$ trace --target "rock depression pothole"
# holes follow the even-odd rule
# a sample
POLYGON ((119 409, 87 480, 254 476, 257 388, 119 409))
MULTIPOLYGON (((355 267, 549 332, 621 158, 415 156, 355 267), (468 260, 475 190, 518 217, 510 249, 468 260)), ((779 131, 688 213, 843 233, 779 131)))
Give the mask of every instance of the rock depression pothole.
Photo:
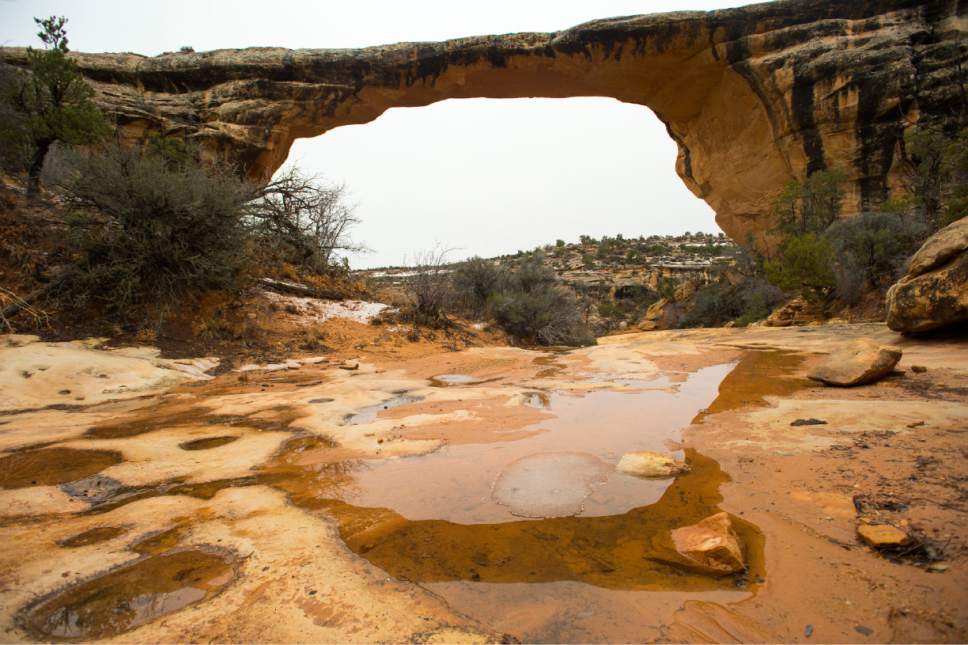
POLYGON ((604 483, 611 467, 596 457, 586 453, 563 453, 534 454, 515 461, 503 471, 494 485, 493 496, 498 503, 508 507, 514 516, 536 518, 564 517, 578 514, 582 511, 585 500, 592 492, 594 485, 604 483))
POLYGON ((20 616, 22 626, 39 640, 89 640, 112 637, 193 604, 207 599, 219 593, 236 577, 231 556, 213 549, 193 548, 145 557, 55 593, 26 608, 20 616))

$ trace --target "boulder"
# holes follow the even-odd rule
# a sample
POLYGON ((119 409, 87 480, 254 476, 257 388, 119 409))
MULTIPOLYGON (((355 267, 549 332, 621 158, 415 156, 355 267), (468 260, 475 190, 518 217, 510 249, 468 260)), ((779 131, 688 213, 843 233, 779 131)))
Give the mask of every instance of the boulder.
POLYGON ((891 372, 901 358, 902 350, 895 346, 883 346, 869 339, 862 338, 851 342, 834 351, 826 361, 809 372, 808 377, 828 385, 847 387, 871 383, 882 378, 891 372))
POLYGON ((783 327, 795 325, 802 325, 822 319, 822 309, 820 305, 807 302, 802 296, 798 296, 776 308, 763 323, 767 327, 783 327))
POLYGON ((732 526, 732 519, 727 513, 721 512, 706 518, 695 524, 672 530, 669 535, 672 545, 671 549, 660 550, 653 558, 675 564, 706 575, 721 576, 742 572, 746 568, 743 550, 738 537, 732 526))
POLYGON ((689 467, 685 462, 677 460, 669 455, 647 451, 624 453, 615 469, 624 473, 641 477, 658 478, 666 478, 675 476, 689 471, 689 467))
POLYGON ((681 318, 681 307, 675 302, 666 298, 662 298, 650 306, 638 328, 645 331, 672 329, 678 326, 681 318))
POLYGON ((887 294, 887 324, 893 330, 908 333, 916 333, 968 323, 968 217, 964 217, 932 235, 911 259, 905 276, 890 288, 887 294))
POLYGON ((895 527, 890 525, 873 525, 863 524, 857 527, 858 537, 866 544, 874 548, 893 548, 903 546, 910 543, 910 538, 906 533, 895 527))

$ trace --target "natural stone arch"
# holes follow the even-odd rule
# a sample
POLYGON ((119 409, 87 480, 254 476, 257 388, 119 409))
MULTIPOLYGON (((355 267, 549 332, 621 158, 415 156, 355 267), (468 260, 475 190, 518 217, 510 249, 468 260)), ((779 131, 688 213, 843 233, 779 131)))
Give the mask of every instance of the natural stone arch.
MULTIPOLYGON (((97 88, 100 105, 115 117, 125 137, 137 140, 152 132, 187 136, 199 142, 208 157, 228 159, 254 180, 266 180, 285 160, 294 139, 317 136, 337 126, 372 121, 389 108, 419 106, 450 98, 493 98, 603 96, 650 107, 663 122, 679 147, 677 171, 691 191, 713 207, 720 227, 734 239, 768 247, 768 233, 775 225, 771 205, 788 181, 833 165, 843 168, 851 183, 843 209, 849 214, 884 201, 894 181, 905 128, 922 118, 953 125, 952 115, 965 110, 966 22, 964 3, 953 0, 918 2, 910 0, 794 0, 714 12, 685 12, 594 21, 563 32, 463 38, 439 43, 410 43, 350 50, 293 50, 269 48, 169 54, 151 58, 128 54, 74 54, 79 66, 97 88)), ((13 64, 24 64, 23 50, 6 49, 0 56, 13 64)))

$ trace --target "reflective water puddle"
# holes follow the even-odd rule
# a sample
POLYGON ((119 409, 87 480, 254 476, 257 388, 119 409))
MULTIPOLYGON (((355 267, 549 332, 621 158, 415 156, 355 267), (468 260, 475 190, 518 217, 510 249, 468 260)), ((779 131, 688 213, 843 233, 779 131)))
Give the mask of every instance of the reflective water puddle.
POLYGON ((231 557, 213 550, 195 548, 147 556, 102 575, 67 588, 28 607, 21 615, 22 626, 33 636, 42 640, 86 640, 111 637, 216 595, 234 579, 235 573, 231 557))
POLYGON ((681 431, 705 410, 730 408, 735 397, 752 401, 752 392, 737 394, 734 389, 763 388, 758 378, 767 363, 782 385, 766 384, 764 394, 788 387, 781 376, 796 367, 797 359, 751 352, 741 363, 702 368, 676 388, 630 392, 597 391, 581 396, 542 393, 540 403, 557 417, 536 425, 537 432, 507 433, 510 438, 447 446, 434 453, 413 458, 332 463, 326 449, 302 446, 298 455, 285 450, 268 470, 297 506, 329 512, 337 521, 342 539, 354 551, 395 578, 425 585, 455 608, 493 629, 526 641, 637 641, 655 627, 653 610, 664 602, 676 607, 687 596, 726 601, 742 599, 764 579, 763 536, 756 527, 733 515, 733 526, 743 544, 748 571, 734 576, 712 577, 674 566, 660 556, 671 548, 670 532, 719 512, 719 486, 729 478, 716 463, 693 450, 680 451, 692 470, 674 479, 646 480, 613 471, 622 453, 635 450, 674 451, 681 431))

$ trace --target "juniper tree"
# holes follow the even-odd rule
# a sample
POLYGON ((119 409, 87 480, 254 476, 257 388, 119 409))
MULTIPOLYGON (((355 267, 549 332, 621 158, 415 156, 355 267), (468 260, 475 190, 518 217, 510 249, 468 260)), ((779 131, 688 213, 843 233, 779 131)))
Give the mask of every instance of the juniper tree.
POLYGON ((2 111, 16 118, 5 119, 0 133, 8 158, 19 157, 28 170, 28 195, 34 195, 39 191, 40 176, 46 158, 53 145, 59 142, 72 145, 95 143, 105 135, 108 128, 103 116, 92 101, 93 90, 82 77, 75 64, 68 56, 68 41, 65 28, 67 18, 51 16, 45 19, 34 19, 40 29, 37 35, 44 44, 44 49, 27 48, 28 71, 9 74, 1 97, 2 111))

